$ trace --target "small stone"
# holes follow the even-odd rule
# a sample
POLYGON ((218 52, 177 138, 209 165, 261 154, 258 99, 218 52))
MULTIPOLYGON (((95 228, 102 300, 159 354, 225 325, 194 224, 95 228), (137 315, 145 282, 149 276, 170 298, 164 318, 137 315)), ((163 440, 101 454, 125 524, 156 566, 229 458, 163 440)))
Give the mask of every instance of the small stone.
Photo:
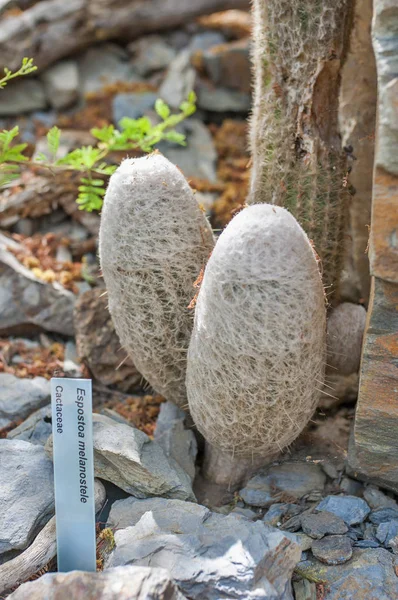
POLYGON ((194 64, 199 64, 211 81, 217 87, 223 87, 238 90, 245 93, 250 94, 251 88, 251 71, 249 49, 249 39, 216 46, 208 50, 196 53, 193 58, 194 64))
POLYGON ((240 490, 239 494, 245 503, 253 506, 265 508, 273 504, 274 500, 271 494, 271 489, 264 475, 256 475, 247 483, 246 487, 240 490))
POLYGON ((79 76, 77 62, 70 60, 66 60, 58 63, 46 70, 43 74, 41 78, 44 84, 47 98, 50 105, 54 108, 58 110, 67 108, 74 104, 78 99, 79 91, 79 76))
POLYGON ((304 552, 310 549, 311 549, 313 543, 313 539, 307 535, 299 532, 293 533, 294 532, 289 532, 284 530, 284 535, 296 543, 301 547, 302 552, 304 552))
POLYGON ((138 119, 144 115, 154 107, 157 98, 157 94, 150 92, 142 92, 140 93, 136 92, 134 93, 120 93, 115 95, 112 101, 112 116, 113 121, 116 125, 125 117, 133 119, 138 119))
POLYGON ((118 82, 138 82, 142 80, 134 71, 133 67, 129 61, 129 56, 122 48, 114 44, 107 43, 98 45, 87 50, 78 60, 79 76, 84 93, 100 91, 104 86, 118 82))
POLYGON ((51 390, 49 381, 42 377, 35 377, 32 379, 22 379, 8 373, 0 373, 0 430, 8 426, 14 421, 28 417, 34 411, 46 405, 50 402, 51 390))
POLYGON ((158 144, 158 148, 172 163, 177 165, 187 178, 192 177, 198 177, 213 182, 217 182, 217 174, 216 170, 217 160, 217 154, 212 137, 207 127, 198 119, 191 118, 185 123, 184 132, 186 136, 186 146, 182 146, 165 141, 158 144))
POLYGON ((248 519, 252 521, 256 519, 258 516, 258 514, 252 510, 247 508, 235 507, 231 512, 230 514, 248 519))
POLYGON ((31 414, 30 416, 17 427, 8 432, 7 439, 16 439, 25 441, 44 446, 52 432, 51 405, 47 405, 31 414))
POLYGON ((295 594, 295 600, 317 600, 317 593, 316 584, 305 579, 293 582, 293 587, 295 594))
POLYGON ((376 526, 370 523, 365 523, 364 526, 363 533, 363 537, 365 540, 369 540, 376 541, 376 526))
POLYGON ((236 90, 233 90, 225 88, 215 88, 208 82, 202 79, 200 79, 196 87, 197 97, 197 106, 202 109, 213 112, 225 112, 246 113, 250 110, 251 104, 251 98, 250 94, 236 90))
POLYGON ((217 32, 206 31, 197 34, 192 37, 189 47, 190 52, 192 53, 199 50, 205 51, 215 46, 225 43, 225 37, 221 33, 217 32))
POLYGON ((343 534, 347 532, 348 528, 344 521, 339 517, 327 511, 323 511, 321 512, 313 513, 302 516, 301 523, 302 528, 305 533, 315 539, 320 539, 324 536, 330 534, 343 534))
POLYGON ((302 512, 302 508, 296 504, 286 503, 278 503, 270 506, 268 510, 265 514, 262 520, 265 524, 272 526, 279 526, 283 518, 287 517, 291 517, 299 514, 302 512))
POLYGON ((165 78, 159 90, 158 95, 172 108, 177 109, 180 105, 187 97, 189 92, 195 87, 196 73, 190 62, 191 52, 188 48, 180 52, 170 64, 165 78))
POLYGON ((193 481, 196 472, 195 465, 197 453, 197 444, 195 435, 193 431, 185 427, 185 421, 187 414, 173 403, 169 401, 161 405, 157 421, 154 435, 154 439, 163 449, 167 457, 171 457, 180 465, 193 481))
POLYGON ((369 540, 359 540, 355 542, 354 543, 354 547, 363 548, 376 548, 380 547, 380 545, 377 541, 369 540))
POLYGON ((348 477, 343 477, 341 482, 340 487, 343 492, 348 495, 362 497, 363 495, 364 487, 362 483, 348 477))
POLYGON ((44 448, 24 441, 0 439, 0 554, 14 550, 24 550, 36 534, 47 522, 54 513, 53 468, 51 461, 45 454, 44 448))
POLYGON ((372 485, 368 485, 365 489, 363 494, 364 498, 373 510, 381 508, 394 508, 398 510, 398 505, 397 501, 393 498, 387 495, 383 492, 376 486, 372 485))
POLYGON ((149 35, 141 38, 129 44, 127 48, 134 58, 132 63, 135 71, 141 76, 145 77, 154 72, 167 68, 176 55, 176 51, 159 35, 149 35))
POLYGON ((166 569, 152 568, 138 566, 134 567, 128 566, 126 567, 118 567, 102 572, 93 573, 77 571, 66 573, 47 573, 35 581, 23 584, 13 593, 9 596, 9 600, 41 600, 45 599, 69 600, 73 598, 90 598, 98 600, 186 600, 171 579, 166 569))
POLYGON ((321 511, 325 510, 334 514, 343 519, 347 525, 355 525, 363 522, 370 513, 370 508, 366 502, 362 499, 354 496, 346 496, 340 495, 338 496, 327 496, 316 508, 316 510, 321 511))
POLYGON ((384 522, 379 525, 376 532, 376 538, 387 548, 397 549, 398 541, 398 520, 393 520, 388 522, 384 522))
POLYGON ((322 562, 329 565, 338 565, 347 562, 352 556, 352 545, 350 540, 347 536, 341 535, 334 535, 332 536, 328 536, 313 542, 312 547, 312 552, 314 556, 322 562))
POLYGON ((39 110, 45 109, 47 105, 47 100, 43 84, 37 79, 24 78, 12 82, 1 90, 0 101, 0 116, 7 116, 18 115, 39 110))
POLYGON ((381 523, 387 522, 393 520, 398 520, 398 509, 390 507, 386 507, 376 510, 372 511, 369 516, 369 519, 373 524, 378 525, 381 523))

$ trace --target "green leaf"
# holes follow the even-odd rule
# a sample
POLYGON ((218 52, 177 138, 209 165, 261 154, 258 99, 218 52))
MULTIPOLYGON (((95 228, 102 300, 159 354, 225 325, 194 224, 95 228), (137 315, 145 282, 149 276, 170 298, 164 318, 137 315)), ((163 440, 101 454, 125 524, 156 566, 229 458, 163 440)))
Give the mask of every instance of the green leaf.
POLYGON ((47 137, 48 148, 52 156, 55 157, 57 153, 59 146, 60 142, 60 138, 61 132, 59 128, 55 126, 53 126, 48 132, 46 137, 47 137))
POLYGON ((170 109, 169 107, 162 99, 158 98, 155 103, 155 110, 158 115, 164 120, 165 120, 169 117, 170 113, 170 109))
POLYGON ((111 124, 100 129, 98 128, 94 128, 90 130, 90 132, 93 136, 94 137, 99 140, 107 143, 111 141, 114 135, 115 127, 111 124))
POLYGON ((186 146, 186 137, 185 135, 174 130, 172 130, 165 133, 164 132, 163 139, 164 139, 173 143, 180 144, 178 145, 186 146))
POLYGON ((6 150, 12 142, 14 138, 18 136, 19 132, 19 128, 20 127, 16 126, 13 129, 9 130, 4 130, 0 132, 0 144, 3 148, 1 149, 6 150))

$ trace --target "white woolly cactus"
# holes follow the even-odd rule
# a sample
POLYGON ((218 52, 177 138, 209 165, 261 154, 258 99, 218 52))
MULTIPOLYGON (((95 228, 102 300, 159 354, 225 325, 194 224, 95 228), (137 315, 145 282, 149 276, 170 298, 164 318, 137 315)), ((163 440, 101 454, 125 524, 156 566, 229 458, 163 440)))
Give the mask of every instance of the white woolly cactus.
POLYGON ((332 310, 328 318, 327 329, 327 362, 328 366, 337 370, 337 375, 348 375, 358 372, 360 364, 363 337, 366 321, 366 311, 363 306, 347 302, 341 304, 332 310))
POLYGON ((292 215, 283 208, 262 204, 246 208, 233 219, 221 235, 208 262, 197 301, 194 327, 188 352, 187 381, 188 402, 194 421, 209 443, 222 452, 238 458, 270 457, 291 443, 307 424, 318 402, 324 379, 326 344, 326 313, 324 292, 316 257, 307 236, 292 215))
POLYGON ((111 177, 104 201, 100 232, 100 259, 109 299, 109 309, 119 338, 137 368, 157 392, 179 405, 186 405, 185 375, 187 350, 193 323, 192 313, 188 306, 194 294, 193 285, 213 249, 214 242, 210 225, 200 209, 188 184, 178 168, 160 154, 155 153, 142 158, 125 160, 111 177))

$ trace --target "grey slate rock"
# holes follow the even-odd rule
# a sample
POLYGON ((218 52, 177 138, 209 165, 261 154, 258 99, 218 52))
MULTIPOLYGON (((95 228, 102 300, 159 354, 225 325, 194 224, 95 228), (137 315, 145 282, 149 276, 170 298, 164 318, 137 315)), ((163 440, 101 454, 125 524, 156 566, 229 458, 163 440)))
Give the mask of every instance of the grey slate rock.
POLYGON ((189 528, 192 522, 206 518, 210 515, 210 511, 206 507, 193 503, 175 499, 157 498, 138 499, 132 496, 124 499, 115 501, 112 505, 106 526, 118 529, 123 529, 136 525, 144 514, 148 512, 153 514, 159 527, 164 527, 178 528, 179 524, 184 528, 189 528))
POLYGON ((376 533, 376 537, 386 548, 390 548, 397 552, 398 548, 398 520, 395 520, 387 522, 381 523, 378 527, 376 533))
POLYGON ((314 492, 322 492, 326 481, 326 476, 318 464, 302 462, 286 462, 272 466, 263 472, 250 479, 245 488, 240 491, 240 495, 247 504, 251 504, 255 506, 266 507, 276 502, 275 501, 281 493, 287 494, 295 498, 299 499, 314 492))
POLYGON ((303 509, 298 505, 290 503, 277 503, 270 506, 268 510, 261 521, 270 526, 278 526, 278 525, 284 517, 292 517, 297 515, 301 513, 303 509))
POLYGON ((351 541, 347 536, 341 535, 330 535, 314 541, 312 545, 312 552, 314 556, 322 562, 331 565, 338 565, 347 562, 352 556, 352 545, 351 541))
POLYGON ((22 379, 8 373, 0 373, 0 430, 6 427, 14 421, 21 418, 24 419, 33 412, 49 403, 51 393, 50 382, 42 377, 36 377, 32 379, 22 379))
POLYGON ((195 500, 189 477, 185 472, 172 458, 168 459, 160 446, 141 431, 132 427, 117 422, 102 415, 93 414, 93 434, 95 473, 97 477, 110 481, 128 493, 140 498, 159 496, 175 498, 186 500, 195 500))
POLYGON ((9 596, 10 600, 68 600, 80 598, 94 598, 98 600, 184 600, 185 598, 171 579, 165 569, 150 568, 141 566, 133 567, 128 566, 110 569, 105 572, 92 573, 77 571, 66 573, 47 573, 35 581, 26 583, 19 587, 14 593, 9 596))
POLYGON ((113 121, 117 126, 121 119, 125 117, 133 119, 137 119, 141 117, 154 107, 158 95, 152 92, 128 92, 126 93, 119 93, 115 95, 112 101, 112 109, 113 121))
POLYGON ((324 600, 392 600, 398 597, 398 579, 394 571, 394 556, 384 548, 373 549, 364 549, 354 548, 352 559, 343 565, 329 566, 321 563, 316 559, 309 555, 308 559, 300 562, 297 567, 304 577, 314 578, 325 582, 324 589, 325 589, 324 600))
POLYGON ((212 182, 217 181, 216 165, 217 163, 217 154, 212 137, 207 127, 198 119, 190 118, 184 125, 184 132, 186 136, 186 146, 183 147, 179 145, 170 143, 165 141, 158 144, 158 148, 172 163, 177 165, 186 177, 196 177, 208 180, 212 182))
POLYGON ((182 502, 178 513, 164 511, 160 514, 155 510, 145 513, 135 526, 117 530, 115 534, 115 548, 105 563, 106 568, 128 564, 153 565, 167 568, 171 577, 190 600, 217 600, 229 598, 245 600, 292 600, 290 579, 295 565, 301 554, 300 548, 277 530, 269 528, 259 521, 254 523, 245 519, 213 513, 206 508, 182 502))
POLYGON ((371 522, 376 525, 393 520, 398 520, 398 507, 397 509, 390 507, 385 507, 372 511, 368 517, 371 522))
POLYGON ((340 484, 340 488, 345 494, 354 496, 363 497, 364 485, 360 482, 345 476, 342 480, 340 484))
POLYGON ((316 584, 305 579, 293 582, 293 587, 295 595, 295 600, 317 600, 317 593, 316 584))
POLYGON ((58 110, 67 108, 74 104, 78 99, 79 95, 79 76, 77 64, 74 60, 66 60, 57 63, 45 71, 41 78, 44 84, 46 96, 49 103, 52 107, 58 110))
POLYGON ((195 87, 196 73, 191 64, 191 49, 184 49, 178 54, 170 64, 164 80, 159 89, 158 96, 164 100, 170 107, 177 109, 183 101, 187 99, 188 93, 195 87))
POLYGON ((225 38, 220 32, 214 31, 207 31, 196 34, 192 38, 189 47, 190 51, 193 52, 200 50, 204 51, 209 49, 212 47, 225 43, 225 38))
POLYGON ((17 439, 44 446, 52 432, 51 411, 51 405, 47 405, 36 411, 31 415, 17 427, 8 432, 7 439, 17 439))
POLYGON ((83 93, 100 91, 105 86, 119 81, 126 82, 137 82, 141 80, 129 61, 129 56, 122 48, 114 44, 106 43, 88 49, 78 60, 79 76, 81 83, 83 93))
POLYGON ((394 508, 398 510, 398 504, 396 500, 382 492, 377 486, 372 485, 368 485, 364 490, 363 494, 364 498, 372 509, 375 510, 381 508, 394 508))
POLYGON ((12 82, 1 90, 0 103, 0 116, 9 116, 41 110, 46 108, 47 102, 43 84, 38 79, 22 78, 12 82))
POLYGON ((185 427, 185 423, 186 413, 181 409, 171 402, 167 401, 161 405, 157 421, 154 435, 154 439, 162 448, 167 457, 174 459, 189 476, 193 480, 195 476, 195 464, 197 453, 197 443, 193 430, 185 427))
MULTIPOLYGON (((0 335, 4 336, 17 334, 22 330, 26 332, 43 329, 69 336, 73 334, 73 311, 75 296, 71 291, 64 289, 61 285, 46 283, 36 278, 30 270, 21 265, 15 257, 4 248, 3 240, 0 240, 0 288, 2 292, 0 296, 0 335)), ((19 244, 11 244, 16 248, 19 244)))
POLYGON ((340 495, 338 496, 328 496, 323 500, 320 503, 316 508, 319 511, 326 510, 342 518, 347 525, 354 525, 363 522, 370 513, 370 508, 366 502, 362 499, 354 496, 346 496, 340 495))
POLYGON ((354 547, 363 548, 376 548, 380 547, 380 543, 377 542, 372 540, 359 540, 355 542, 354 543, 354 547))
POLYGON ((36 534, 47 522, 54 513, 53 476, 53 469, 51 460, 47 457, 43 448, 24 441, 0 439, 0 554, 14 550, 20 550, 25 549, 36 534))
POLYGON ((132 63, 135 71, 141 76, 145 77, 154 72, 167 68, 170 63, 174 58, 176 54, 176 50, 168 44, 162 36, 158 35, 150 35, 141 38, 133 42, 128 45, 128 51, 133 55, 133 59, 132 63))
POLYGON ((327 511, 320 511, 322 512, 313 513, 302 516, 301 523, 302 528, 305 533, 315 539, 320 539, 326 535, 331 534, 335 535, 338 534, 345 534, 348 530, 348 528, 344 521, 339 517, 327 511))
POLYGON ((219 87, 215 88, 207 82, 201 79, 196 86, 197 100, 197 106, 204 110, 215 112, 225 112, 246 113, 250 110, 251 104, 251 98, 250 94, 236 90, 219 87))
POLYGON ((235 516, 244 518, 248 519, 252 521, 258 518, 258 514, 252 510, 247 508, 244 508, 237 506, 229 513, 235 516))

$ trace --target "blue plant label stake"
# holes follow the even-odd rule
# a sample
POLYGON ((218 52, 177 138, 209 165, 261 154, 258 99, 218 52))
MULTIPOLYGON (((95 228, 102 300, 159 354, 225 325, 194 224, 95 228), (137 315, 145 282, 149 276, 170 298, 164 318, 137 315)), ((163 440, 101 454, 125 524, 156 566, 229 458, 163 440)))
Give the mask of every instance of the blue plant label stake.
POLYGON ((63 572, 78 570, 92 572, 96 570, 95 499, 94 492, 93 444, 92 423, 92 394, 91 379, 53 378, 51 382, 52 414, 56 528, 57 541, 58 571, 63 572))

